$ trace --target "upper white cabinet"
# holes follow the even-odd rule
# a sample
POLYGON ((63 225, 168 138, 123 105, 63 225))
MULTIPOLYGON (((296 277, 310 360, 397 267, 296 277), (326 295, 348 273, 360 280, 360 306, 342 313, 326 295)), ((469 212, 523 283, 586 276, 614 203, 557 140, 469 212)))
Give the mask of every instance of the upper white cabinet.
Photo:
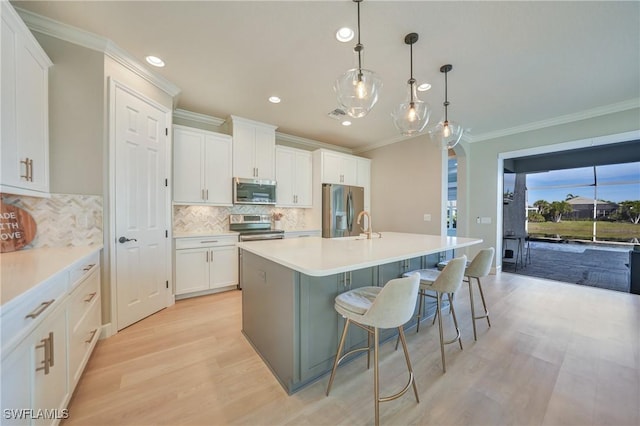
POLYGON ((322 183, 328 183, 350 185, 356 185, 357 175, 357 162, 356 157, 335 152, 321 150, 322 163, 322 167, 321 171, 322 175, 322 183))
POLYGON ((312 156, 311 152, 282 146, 276 146, 275 150, 276 158, 276 182, 277 180, 276 195, 277 205, 281 207, 291 207, 308 208, 312 207, 312 156))
POLYGON ((174 149, 174 162, 173 197, 174 203, 181 204, 232 205, 232 138, 228 135, 177 125, 173 125, 174 149))
POLYGON ((275 179, 275 134, 276 126, 270 125, 234 116, 230 116, 224 125, 227 130, 233 137, 233 176, 236 177, 246 178, 275 179))
POLYGON ((1 84, 0 88, 1 100, 1 173, 0 192, 34 196, 49 196, 49 143, 48 120, 48 68, 53 64, 26 26, 8 2, 2 2, 1 53, 1 84))

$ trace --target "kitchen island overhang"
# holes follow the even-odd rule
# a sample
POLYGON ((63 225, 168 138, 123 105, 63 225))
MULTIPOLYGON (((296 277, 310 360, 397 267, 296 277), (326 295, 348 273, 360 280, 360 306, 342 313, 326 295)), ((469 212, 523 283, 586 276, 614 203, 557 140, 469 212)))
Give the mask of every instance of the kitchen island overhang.
MULTIPOLYGON (((435 266, 439 258, 439 253, 480 244, 482 239, 388 232, 382 232, 382 238, 363 239, 359 238, 331 239, 316 237, 240 243, 241 257, 243 333, 290 395, 330 371, 344 320, 334 311, 334 299, 338 293, 362 286, 380 286, 410 270, 435 266)), ((358 329, 350 333, 346 350, 361 345, 366 339, 366 332, 358 329)), ((387 339, 393 334, 394 330, 388 330, 387 339)), ((413 319, 406 327, 416 324, 413 319)))

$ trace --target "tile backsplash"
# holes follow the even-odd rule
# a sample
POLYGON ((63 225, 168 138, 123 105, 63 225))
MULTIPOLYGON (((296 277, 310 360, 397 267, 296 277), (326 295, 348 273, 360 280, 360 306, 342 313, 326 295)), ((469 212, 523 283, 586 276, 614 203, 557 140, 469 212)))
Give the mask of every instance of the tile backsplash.
POLYGON ((98 244, 103 244, 103 197, 97 195, 51 194, 51 198, 43 198, 22 196, 6 194, 2 194, 2 203, 14 205, 28 212, 33 218, 37 225, 36 237, 25 249, 32 248, 49 247, 76 246, 98 244))
POLYGON ((284 230, 303 230, 312 227, 309 223, 310 209, 280 208, 253 205, 226 207, 202 206, 186 206, 176 205, 174 208, 174 220, 173 231, 177 233, 222 232, 229 230, 229 225, 228 218, 230 214, 267 214, 271 215, 276 212, 280 212, 284 215, 281 220, 284 230))

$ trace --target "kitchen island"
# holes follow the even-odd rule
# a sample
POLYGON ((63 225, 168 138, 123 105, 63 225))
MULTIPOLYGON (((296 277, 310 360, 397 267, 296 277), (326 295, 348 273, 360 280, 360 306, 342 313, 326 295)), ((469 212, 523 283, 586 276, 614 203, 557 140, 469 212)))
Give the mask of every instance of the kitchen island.
MULTIPOLYGON (((402 233, 382 232, 382 238, 353 237, 328 239, 316 237, 239 243, 241 258, 243 333, 290 395, 330 371, 344 320, 334 311, 334 299, 339 293, 363 286, 382 286, 389 280, 400 276, 406 271, 435 266, 439 259, 439 253, 482 243, 480 239, 402 233)), ((353 327, 348 336, 345 350, 363 345, 367 337, 363 330, 353 327)), ((394 330, 386 330, 381 339, 393 337, 394 330)), ((416 324, 414 319, 406 327, 416 324)))

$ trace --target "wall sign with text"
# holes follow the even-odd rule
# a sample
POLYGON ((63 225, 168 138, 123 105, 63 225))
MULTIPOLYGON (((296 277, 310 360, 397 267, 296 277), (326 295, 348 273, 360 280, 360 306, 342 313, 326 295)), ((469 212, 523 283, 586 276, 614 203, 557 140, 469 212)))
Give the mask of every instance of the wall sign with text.
POLYGON ((0 202, 0 252, 10 252, 22 249, 32 241, 36 234, 37 225, 31 215, 26 211, 18 207, 12 205, 8 205, 0 202))

